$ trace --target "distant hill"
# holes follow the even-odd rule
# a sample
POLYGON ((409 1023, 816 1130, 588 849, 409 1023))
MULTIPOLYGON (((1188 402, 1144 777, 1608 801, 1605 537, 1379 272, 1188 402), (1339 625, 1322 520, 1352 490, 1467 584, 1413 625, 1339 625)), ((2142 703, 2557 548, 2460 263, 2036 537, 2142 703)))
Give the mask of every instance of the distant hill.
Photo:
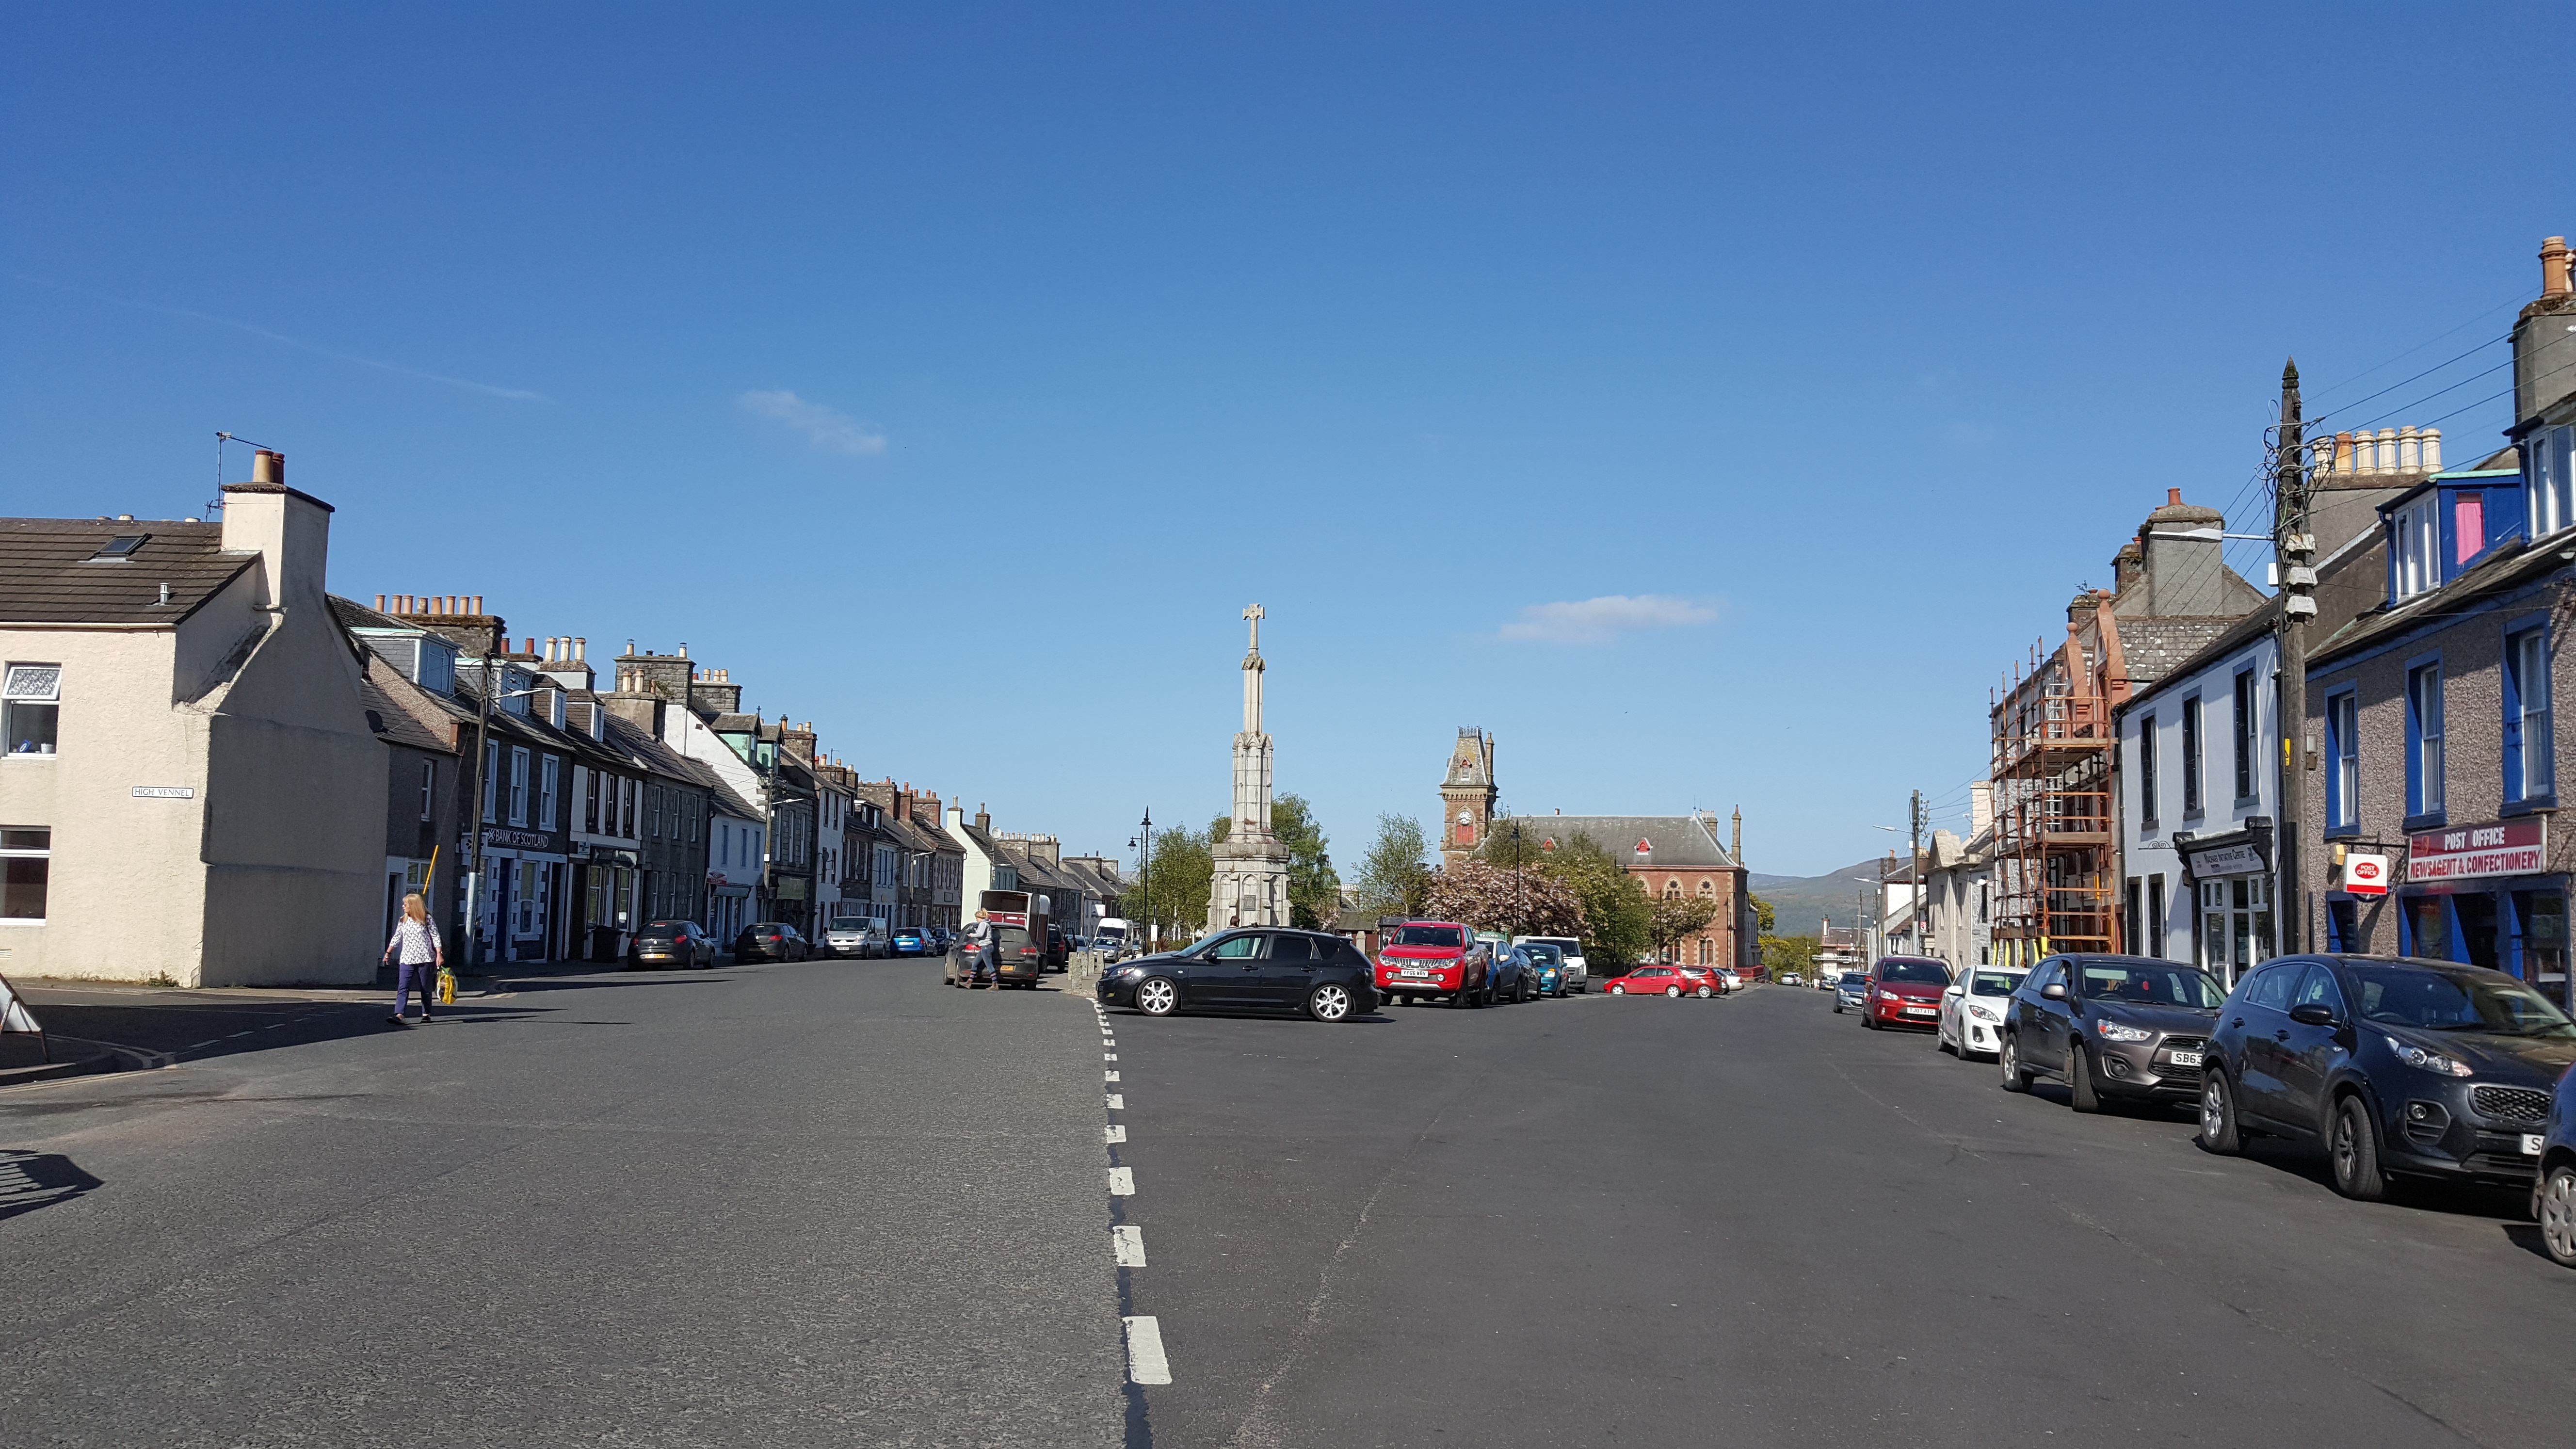
POLYGON ((1829 919, 1849 924, 1864 897, 1870 899, 1873 913, 1882 860, 1872 858, 1838 871, 1815 877, 1793 877, 1747 872, 1751 890, 1774 908, 1776 935, 1816 934, 1822 920, 1829 919))

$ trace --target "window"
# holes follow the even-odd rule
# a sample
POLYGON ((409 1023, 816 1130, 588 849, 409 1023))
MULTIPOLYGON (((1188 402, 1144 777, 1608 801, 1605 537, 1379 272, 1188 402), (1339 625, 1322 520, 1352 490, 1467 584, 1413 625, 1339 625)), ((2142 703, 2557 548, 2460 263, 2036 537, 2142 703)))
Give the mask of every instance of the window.
POLYGON ((2148 949, 2146 954, 2161 957, 2165 955, 2167 906, 2166 876, 2160 872, 2148 877, 2146 936, 2148 949))
POLYGON ((2255 795, 2255 762, 2258 757, 2255 682, 2251 669, 2238 671, 2234 678, 2233 759, 2235 798, 2244 802, 2255 795))
POLYGON ((50 862, 50 827, 0 827, 0 921, 22 924, 40 924, 45 920, 50 862))
POLYGON ((2516 802, 2552 795, 2554 786, 2548 634, 2545 626, 2510 635, 2506 641, 2503 760, 2506 800, 2516 802))
POLYGON ((580 788, 584 798, 584 829, 587 833, 598 834, 600 830, 600 772, 584 767, 579 772, 583 782, 580 788))
POLYGON ((2576 428, 2563 426, 2533 433, 2523 447, 2527 458, 2527 508, 2534 537, 2556 532, 2576 521, 2576 478, 2571 478, 2571 440, 2576 440, 2576 428))
POLYGON ((2439 816, 2444 810, 2444 775, 2441 666, 2438 661, 2410 669, 2405 678, 2408 740, 2407 769, 2408 813, 2410 817, 2439 816))
POLYGON ((2393 516, 2390 550, 2390 564, 2394 601, 2401 601, 2437 586, 2440 581, 2438 498, 2431 492, 2393 516))
POLYGON ((618 828, 615 833, 621 837, 632 838, 636 837, 636 797, 639 783, 631 779, 621 779, 618 783, 618 828))
POLYGON ((2139 719, 2136 746, 2138 769, 2138 789, 2137 814, 2143 828, 2155 829, 2158 819, 2157 719, 2152 713, 2139 719))
POLYGON ((481 819, 487 823, 497 818, 499 751, 500 747, 497 742, 486 741, 482 774, 481 819))
POLYGON ((508 785, 508 823, 514 826, 525 826, 528 822, 528 796, 530 751, 521 747, 514 747, 511 752, 508 785))
POLYGON ((541 761, 537 828, 548 831, 554 830, 557 822, 557 799, 561 760, 550 754, 541 761))
POLYGON ((2485 527, 2483 493, 2465 491, 2454 495, 2454 563, 2466 564, 2483 550, 2485 542, 2485 527))
POLYGON ((2326 808, 2329 829, 2357 829, 2359 792, 2357 692, 2349 689, 2329 697, 2326 709, 2327 750, 2331 763, 2326 782, 2327 795, 2326 808))
POLYGON ((1713 897, 1715 893, 1713 883, 1709 878, 1702 878, 1698 884, 1698 895, 1704 898, 1713 897))
POLYGON ((660 788, 648 785, 645 790, 646 798, 645 804, 648 832, 651 836, 658 839, 662 836, 662 792, 660 788))
POLYGON ((2185 816, 2197 815, 2203 808, 2203 790, 2202 701, 2197 695, 2184 699, 2182 710, 2183 795, 2185 816))
POLYGON ((436 761, 423 761, 421 773, 420 792, 420 819, 425 822, 435 820, 436 761))
POLYGON ((5 750, 11 754, 53 755, 56 750, 61 669, 59 664, 7 663, 4 676, 0 676, 0 699, 5 699, 5 750))
POLYGON ((1982 881, 1977 885, 1976 904, 1976 921, 1981 925, 1989 922, 1989 900, 1990 884, 1982 881))

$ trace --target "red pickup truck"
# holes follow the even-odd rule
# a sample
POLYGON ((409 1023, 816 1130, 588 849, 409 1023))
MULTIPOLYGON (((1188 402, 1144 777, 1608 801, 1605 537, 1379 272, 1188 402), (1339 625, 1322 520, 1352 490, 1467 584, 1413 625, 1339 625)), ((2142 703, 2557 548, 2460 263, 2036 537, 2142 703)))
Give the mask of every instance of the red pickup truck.
POLYGON ((1375 981, 1381 999, 1401 999, 1410 1005, 1426 999, 1446 998, 1454 1007, 1493 1004, 1491 952, 1463 923, 1406 920, 1385 933, 1381 939, 1375 981))

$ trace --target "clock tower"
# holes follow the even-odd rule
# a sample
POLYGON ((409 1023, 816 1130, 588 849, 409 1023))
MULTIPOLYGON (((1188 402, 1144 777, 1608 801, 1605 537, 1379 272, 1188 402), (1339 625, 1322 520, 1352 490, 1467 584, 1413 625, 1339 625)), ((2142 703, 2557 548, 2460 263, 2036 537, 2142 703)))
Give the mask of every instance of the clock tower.
POLYGON ((1478 727, 1461 727, 1440 792, 1442 807, 1439 841, 1443 865, 1465 861, 1484 841, 1492 819, 1497 795, 1494 773, 1494 745, 1492 736, 1478 727))

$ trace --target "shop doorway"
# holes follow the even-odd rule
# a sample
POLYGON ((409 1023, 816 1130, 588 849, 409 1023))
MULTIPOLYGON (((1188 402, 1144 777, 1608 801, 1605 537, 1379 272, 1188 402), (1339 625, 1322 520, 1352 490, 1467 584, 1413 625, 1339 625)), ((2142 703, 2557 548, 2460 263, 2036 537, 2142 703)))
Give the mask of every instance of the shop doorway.
POLYGON ((2514 891, 2512 901, 2520 930, 2523 977, 2527 982, 2565 1009, 2571 1005, 2566 932, 2566 896, 2556 891, 2514 891))
POLYGON ((2267 877, 2252 875, 2199 881, 2198 952, 2200 967, 2230 988, 2246 970, 2275 954, 2275 927, 2267 877))
POLYGON ((2411 936, 2406 954, 2420 959, 2449 960, 2452 954, 2446 900, 2439 896, 2410 897, 2404 905, 2411 936))
POLYGON ((2460 951, 2471 965, 2491 969, 2499 968, 2502 958, 2498 945, 2496 898, 2482 893, 2456 895, 2451 900, 2458 926, 2460 951))

